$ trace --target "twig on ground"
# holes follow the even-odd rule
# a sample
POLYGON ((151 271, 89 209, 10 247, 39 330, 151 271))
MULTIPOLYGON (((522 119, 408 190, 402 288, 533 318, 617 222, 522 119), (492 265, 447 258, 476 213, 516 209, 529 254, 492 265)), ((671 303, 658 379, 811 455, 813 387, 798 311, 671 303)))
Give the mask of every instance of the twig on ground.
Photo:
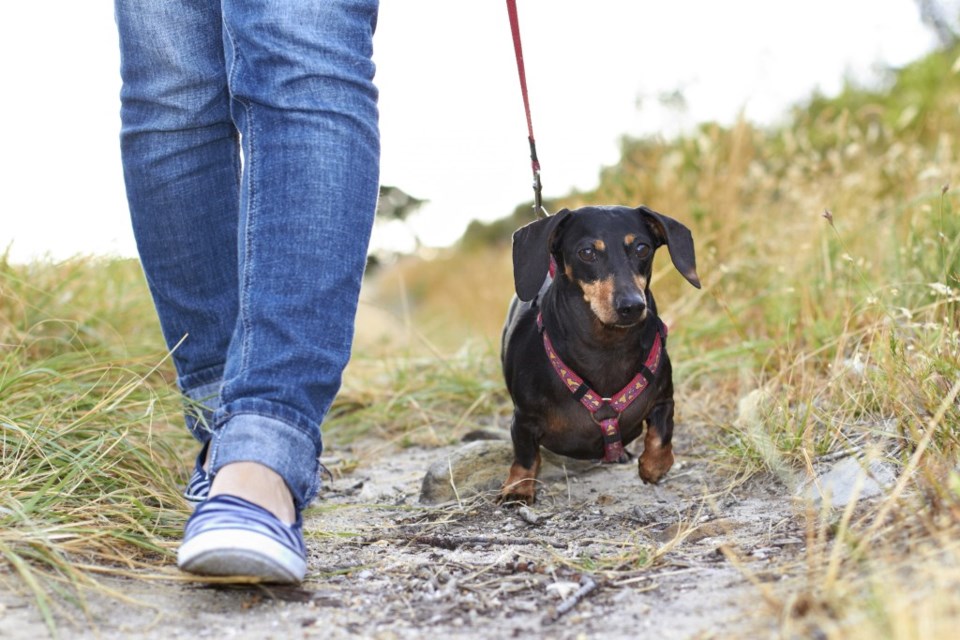
POLYGON ((598 584, 590 575, 583 575, 580 581, 581 587, 574 593, 560 604, 555 611, 544 617, 543 624, 549 624, 557 621, 598 588, 598 584))
POLYGON ((371 543, 381 540, 390 540, 417 543, 452 550, 464 545, 501 546, 536 545, 542 544, 558 548, 567 548, 569 543, 542 539, 511 537, 469 536, 450 536, 416 535, 407 536, 409 537, 365 539, 364 543, 371 543))
POLYGON ((471 536, 447 536, 412 533, 389 536, 367 536, 357 539, 356 542, 361 545, 369 545, 381 543, 417 543, 450 550, 454 550, 465 545, 498 546, 511 546, 544 545, 556 548, 565 549, 569 546, 567 542, 543 539, 515 537, 471 536))
POLYGON ((858 450, 842 449, 844 450, 837 451, 819 456, 814 459, 815 462, 820 463, 830 462, 857 454, 858 450))

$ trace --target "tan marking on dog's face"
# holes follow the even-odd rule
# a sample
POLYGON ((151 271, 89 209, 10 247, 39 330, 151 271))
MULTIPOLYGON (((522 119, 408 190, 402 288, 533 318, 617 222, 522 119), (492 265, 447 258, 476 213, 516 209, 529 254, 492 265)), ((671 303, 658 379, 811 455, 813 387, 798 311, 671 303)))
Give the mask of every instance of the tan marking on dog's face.
POLYGON ((634 234, 629 234, 625 236, 624 241, 624 245, 628 247, 632 246, 633 245, 635 240, 636 240, 636 235, 634 234))
POLYGON ((593 246, 598 252, 602 252, 606 250, 606 246, 603 240, 597 239, 599 240, 594 241, 593 246))
POLYGON ((569 264, 565 264, 564 268, 564 272, 567 278, 572 281, 574 279, 572 266, 569 264))
POLYGON ((584 299, 589 305, 595 316, 604 324, 617 324, 618 316, 614 307, 613 300, 615 283, 613 276, 609 277, 591 282, 578 282, 584 294, 584 299))
MULTIPOLYGON (((643 296, 646 304, 649 305, 649 301, 646 294, 647 280, 645 276, 639 274, 634 276, 634 281, 638 289, 643 296)), ((649 306, 646 306, 640 316, 640 322, 646 319, 649 313, 649 306)))

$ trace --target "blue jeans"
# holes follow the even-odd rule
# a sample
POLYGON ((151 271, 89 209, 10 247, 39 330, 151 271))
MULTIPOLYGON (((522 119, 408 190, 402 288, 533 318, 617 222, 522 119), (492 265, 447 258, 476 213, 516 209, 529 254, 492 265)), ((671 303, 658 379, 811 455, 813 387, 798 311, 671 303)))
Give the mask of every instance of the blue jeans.
POLYGON ((201 442, 211 441, 211 473, 232 462, 253 461, 270 467, 284 478, 300 510, 315 496, 319 486, 320 424, 334 397, 350 353, 357 302, 378 191, 379 153, 377 90, 373 84, 372 41, 378 9, 377 0, 115 0, 121 51, 121 148, 128 200, 138 249, 166 342, 172 350, 180 388, 188 400, 188 425, 201 442))

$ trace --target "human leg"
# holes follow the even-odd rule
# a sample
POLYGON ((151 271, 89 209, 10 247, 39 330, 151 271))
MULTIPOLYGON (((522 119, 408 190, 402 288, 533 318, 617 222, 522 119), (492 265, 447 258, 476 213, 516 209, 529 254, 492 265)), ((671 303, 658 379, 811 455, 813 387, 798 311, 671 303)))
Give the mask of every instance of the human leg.
POLYGON ((234 119, 242 135, 244 165, 240 192, 239 259, 240 309, 226 365, 211 457, 214 494, 225 492, 219 485, 230 479, 231 493, 243 495, 236 487, 260 485, 251 478, 230 478, 239 463, 261 464, 282 477, 298 511, 316 495, 321 444, 319 425, 339 387, 342 370, 349 357, 356 306, 377 195, 379 155, 376 97, 371 57, 377 2, 358 0, 320 0, 268 3, 228 0, 223 3, 225 48, 234 119))
POLYGON ((179 566, 197 573, 234 574, 252 571, 267 580, 298 581, 305 571, 299 513, 316 493, 321 445, 319 426, 339 386, 341 373, 349 356, 357 300, 377 192, 379 146, 371 48, 376 2, 299 2, 265 6, 261 3, 231 0, 224 3, 225 39, 234 119, 241 133, 245 161, 240 195, 239 256, 240 310, 227 361, 210 462, 214 478, 209 498, 187 525, 185 541, 179 552, 179 566), (291 526, 282 529, 248 506, 259 505, 291 526))
POLYGON ((356 303, 377 192, 379 145, 371 47, 377 2, 223 2, 187 4, 116 0, 124 63, 124 165, 138 245, 166 338, 174 353, 180 386, 188 397, 201 402, 198 415, 213 419, 216 433, 208 469, 215 474, 211 496, 188 523, 179 563, 190 572, 235 574, 259 565, 266 579, 297 580, 305 568, 298 513, 316 493, 321 421, 337 389, 349 353, 356 303), (243 134, 243 176, 239 182, 236 128, 243 134), (209 34, 222 29, 223 48, 209 34), (226 118, 224 100, 233 110, 226 118), (297 523, 288 527, 274 518, 297 523))
POLYGON ((186 397, 188 426, 200 442, 209 441, 213 412, 219 404, 219 392, 228 345, 236 323, 238 302, 237 261, 238 196, 240 167, 239 138, 230 114, 219 0, 115 0, 115 10, 120 38, 122 87, 121 96, 121 151, 130 212, 141 260, 168 346, 172 349, 179 385, 186 397))

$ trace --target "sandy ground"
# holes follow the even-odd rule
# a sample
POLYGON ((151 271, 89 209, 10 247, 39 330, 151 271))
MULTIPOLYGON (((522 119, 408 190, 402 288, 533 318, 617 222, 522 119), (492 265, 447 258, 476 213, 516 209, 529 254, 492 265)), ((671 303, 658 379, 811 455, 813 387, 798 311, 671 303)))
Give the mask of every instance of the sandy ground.
MULTIPOLYGON (((535 508, 499 508, 489 495, 461 497, 461 501, 430 507, 417 503, 424 471, 454 448, 404 449, 371 457, 361 450, 334 452, 368 461, 328 484, 306 523, 310 563, 308 580, 299 588, 252 586, 213 587, 184 581, 172 566, 158 572, 170 579, 104 578, 123 598, 89 593, 86 611, 66 605, 56 617, 61 637, 188 638, 513 638, 738 638, 772 633, 771 611, 765 607, 759 585, 774 585, 799 571, 804 549, 803 522, 786 490, 769 479, 755 478, 736 487, 716 469, 706 452, 698 452, 680 429, 677 439, 678 461, 664 483, 654 488, 640 483, 634 464, 582 468, 542 487, 535 508)), ((16 589, 8 574, 0 591, 0 638, 35 638, 49 636, 35 603, 16 589)))

